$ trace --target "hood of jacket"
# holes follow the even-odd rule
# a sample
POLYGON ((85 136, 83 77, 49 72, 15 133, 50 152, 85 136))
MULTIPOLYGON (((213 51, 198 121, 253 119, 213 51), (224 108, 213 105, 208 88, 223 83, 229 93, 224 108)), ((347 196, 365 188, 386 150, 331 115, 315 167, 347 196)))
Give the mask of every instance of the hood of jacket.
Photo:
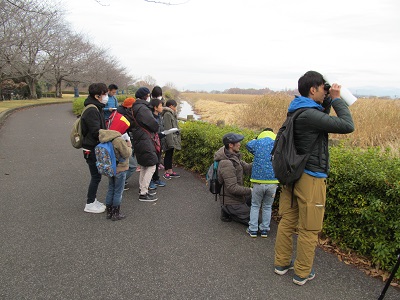
POLYGON ((319 104, 310 98, 301 96, 295 96, 295 97, 290 104, 288 110, 289 113, 291 113, 298 109, 303 108, 315 108, 321 111, 323 111, 323 108, 321 104, 319 104))
POLYGON ((86 106, 90 104, 92 104, 96 106, 100 111, 106 106, 100 102, 90 95, 89 95, 87 99, 84 102, 84 106, 86 106))
POLYGON ((117 131, 113 130, 108 130, 100 129, 99 132, 99 141, 102 143, 114 140, 116 138, 121 136, 121 133, 117 131))
POLYGON ((232 153, 225 149, 225 146, 223 146, 215 153, 214 158, 215 161, 228 160, 234 160, 238 162, 240 165, 240 161, 242 157, 242 154, 240 153, 232 153))
POLYGON ((163 107, 162 115, 163 113, 163 115, 167 112, 168 112, 175 116, 178 115, 175 113, 177 112, 168 107, 163 107))

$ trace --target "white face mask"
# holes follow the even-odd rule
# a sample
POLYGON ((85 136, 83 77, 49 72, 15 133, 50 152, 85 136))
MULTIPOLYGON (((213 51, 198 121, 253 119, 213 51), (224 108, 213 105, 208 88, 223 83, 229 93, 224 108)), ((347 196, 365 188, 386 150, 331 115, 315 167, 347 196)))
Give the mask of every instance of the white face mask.
POLYGON ((151 98, 149 97, 145 100, 148 102, 150 102, 151 98))
POLYGON ((162 96, 158 96, 160 97, 157 97, 157 99, 162 100, 162 96))
POLYGON ((101 99, 101 103, 105 105, 106 105, 108 101, 108 97, 109 98, 107 94, 105 95, 103 95, 101 99))

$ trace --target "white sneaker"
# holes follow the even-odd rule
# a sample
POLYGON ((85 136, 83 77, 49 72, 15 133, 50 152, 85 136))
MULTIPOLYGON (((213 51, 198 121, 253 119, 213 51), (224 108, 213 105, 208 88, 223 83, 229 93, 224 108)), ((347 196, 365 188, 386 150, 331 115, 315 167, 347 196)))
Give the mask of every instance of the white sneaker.
POLYGON ((105 207, 97 205, 96 202, 92 202, 94 203, 87 204, 85 205, 84 212, 93 213, 103 213, 105 211, 105 207))
POLYGON ((97 198, 95 198, 94 204, 95 202, 98 207, 102 207, 106 208, 106 205, 105 205, 97 200, 97 198))

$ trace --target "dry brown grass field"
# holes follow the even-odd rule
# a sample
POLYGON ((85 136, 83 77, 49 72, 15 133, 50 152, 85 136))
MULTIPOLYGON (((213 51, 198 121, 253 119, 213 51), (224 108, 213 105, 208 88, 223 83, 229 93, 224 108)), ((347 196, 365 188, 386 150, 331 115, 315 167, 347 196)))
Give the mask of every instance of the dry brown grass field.
MULTIPOLYGON (((214 94, 200 93, 184 93, 180 96, 192 104, 196 113, 204 120, 215 124, 219 120, 224 120, 226 124, 236 125, 257 130, 262 128, 269 127, 273 128, 275 132, 279 129, 285 119, 288 106, 293 97, 283 93, 260 96, 247 95, 214 94)), ((332 134, 330 137, 336 139, 345 140, 348 145, 364 147, 373 146, 390 147, 394 152, 399 153, 400 149, 400 100, 366 99, 360 98, 350 108, 355 124, 355 131, 347 135, 332 134)))

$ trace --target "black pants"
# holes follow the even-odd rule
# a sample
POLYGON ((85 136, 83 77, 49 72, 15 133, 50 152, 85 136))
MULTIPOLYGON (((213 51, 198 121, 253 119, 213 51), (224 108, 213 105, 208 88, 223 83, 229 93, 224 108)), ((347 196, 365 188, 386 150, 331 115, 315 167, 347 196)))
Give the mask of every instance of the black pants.
POLYGON ((160 179, 159 175, 158 166, 159 168, 159 164, 160 163, 156 164, 156 168, 154 173, 152 177, 152 181, 158 181, 160 179))
POLYGON ((235 221, 241 223, 245 225, 248 225, 250 218, 250 208, 247 204, 243 203, 244 204, 232 205, 221 205, 221 216, 226 217, 231 217, 233 221, 235 221))
POLYGON ((94 150, 92 150, 87 158, 84 153, 84 156, 88 165, 91 176, 91 178, 88 189, 87 198, 87 204, 92 203, 95 201, 99 184, 101 180, 101 174, 98 173, 98 170, 96 166, 96 158, 94 150))
POLYGON ((174 148, 172 148, 165 151, 164 162, 164 164, 165 170, 172 169, 172 164, 174 148))

